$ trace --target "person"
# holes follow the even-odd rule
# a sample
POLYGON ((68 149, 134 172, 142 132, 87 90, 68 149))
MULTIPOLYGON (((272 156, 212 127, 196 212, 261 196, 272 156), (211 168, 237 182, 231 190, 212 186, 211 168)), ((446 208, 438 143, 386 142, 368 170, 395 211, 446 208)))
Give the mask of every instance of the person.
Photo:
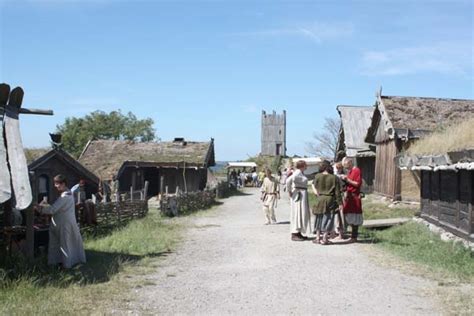
POLYGON ((287 169, 286 167, 281 174, 280 183, 280 185, 283 191, 286 191, 286 186, 285 186, 287 178, 288 178, 288 174, 287 169))
POLYGON ((296 165, 296 169, 286 182, 286 188, 290 198, 291 207, 290 220, 291 240, 296 241, 300 241, 307 240, 308 235, 311 233, 310 223, 311 217, 309 205, 307 188, 308 184, 308 180, 303 171, 307 168, 305 161, 298 161, 296 165))
POLYGON ((258 182, 257 186, 260 187, 261 187, 262 184, 265 177, 265 173, 262 169, 260 172, 259 170, 258 177, 258 182))
POLYGON ((343 205, 343 209, 345 218, 345 222, 346 226, 351 225, 351 235, 350 242, 356 242, 358 237, 358 232, 359 226, 363 224, 362 206, 360 194, 360 190, 362 182, 362 177, 361 172, 359 168, 353 166, 353 159, 345 157, 343 160, 343 164, 348 172, 347 177, 346 175, 340 176, 346 183, 346 191, 343 205))
POLYGON ((316 239, 313 240, 314 243, 319 243, 325 245, 329 244, 328 233, 332 231, 336 213, 343 208, 339 180, 336 176, 332 174, 332 167, 329 162, 325 160, 321 164, 319 171, 314 180, 312 186, 313 191, 317 198, 315 204, 312 209, 314 215, 316 215, 315 222, 315 229, 316 239), (320 236, 321 231, 323 235, 321 240, 320 236))
POLYGON ((242 187, 241 174, 241 173, 240 169, 238 169, 236 174, 237 182, 237 188, 238 188, 242 187))
POLYGON ((52 215, 49 231, 48 264, 53 265, 59 264, 64 268, 70 268, 76 264, 86 262, 86 258, 83 246, 83 242, 75 216, 75 204, 73 196, 67 186, 66 179, 63 175, 59 174, 54 177, 54 186, 60 192, 60 197, 50 206, 42 202, 38 211, 42 214, 52 215))
POLYGON ((265 225, 274 224, 276 223, 275 209, 277 201, 280 197, 279 184, 275 178, 273 177, 270 169, 266 169, 265 172, 266 176, 263 181, 261 188, 261 192, 262 194, 261 199, 263 203, 263 209, 266 219, 265 225))
POLYGON ((244 188, 246 184, 246 181, 247 175, 245 171, 245 167, 239 175, 241 183, 242 188, 244 188))
POLYGON ((252 173, 252 183, 254 187, 258 187, 258 175, 255 169, 252 173))
MULTIPOLYGON (((346 181, 341 178, 341 177, 345 175, 344 170, 344 168, 342 162, 336 162, 334 165, 334 174, 338 177, 341 194, 344 198, 345 194, 346 186, 346 181)), ((343 239, 344 237, 344 215, 341 209, 340 211, 336 213, 335 223, 336 229, 337 234, 339 239, 343 239)))
POLYGON ((237 174, 235 170, 232 170, 230 174, 230 183, 235 189, 237 186, 237 174))

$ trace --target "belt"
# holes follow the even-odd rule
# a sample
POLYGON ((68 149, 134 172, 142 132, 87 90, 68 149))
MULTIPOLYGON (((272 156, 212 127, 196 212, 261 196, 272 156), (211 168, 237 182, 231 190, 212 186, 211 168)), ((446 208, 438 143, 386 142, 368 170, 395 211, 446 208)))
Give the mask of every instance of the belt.
POLYGON ((276 195, 279 193, 266 193, 264 194, 271 195, 276 195))
POLYGON ((295 189, 302 190, 307 190, 307 188, 297 187, 295 187, 295 189))

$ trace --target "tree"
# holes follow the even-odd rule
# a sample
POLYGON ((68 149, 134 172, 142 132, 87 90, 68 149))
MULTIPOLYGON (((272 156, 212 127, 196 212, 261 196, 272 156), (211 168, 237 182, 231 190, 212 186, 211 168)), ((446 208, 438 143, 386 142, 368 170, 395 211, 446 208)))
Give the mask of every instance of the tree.
POLYGON ((340 127, 341 125, 340 119, 336 118, 326 117, 325 120, 323 131, 313 133, 313 141, 306 143, 306 150, 310 153, 322 157, 332 159, 336 156, 337 145, 340 127))
POLYGON ((134 114, 130 112, 126 115, 122 114, 120 110, 108 113, 101 111, 95 111, 83 117, 78 118, 74 117, 68 117, 63 124, 56 127, 56 132, 62 135, 62 143, 64 149, 77 158, 81 153, 88 141, 92 139, 111 139, 115 140, 150 141, 155 140, 155 131, 153 127, 154 121, 150 118, 139 120, 134 114))

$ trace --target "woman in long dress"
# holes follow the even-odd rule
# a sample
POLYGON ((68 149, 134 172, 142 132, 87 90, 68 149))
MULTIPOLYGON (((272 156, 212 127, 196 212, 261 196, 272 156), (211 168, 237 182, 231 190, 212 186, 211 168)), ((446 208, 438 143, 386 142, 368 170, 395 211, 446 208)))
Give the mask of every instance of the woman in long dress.
POLYGON ((49 231, 48 264, 53 265, 59 264, 64 268, 70 268, 78 263, 85 263, 86 259, 83 246, 83 242, 75 216, 75 204, 74 199, 66 184, 66 178, 62 175, 58 175, 54 177, 54 186, 61 194, 59 198, 49 207, 44 204, 40 204, 39 213, 52 215, 49 231))
POLYGON ((310 221, 311 217, 309 205, 307 188, 308 186, 308 180, 303 171, 306 169, 306 161, 298 161, 296 165, 296 171, 287 179, 286 184, 287 192, 289 193, 291 205, 290 221, 291 233, 291 239, 294 241, 300 241, 307 240, 311 232, 310 221))

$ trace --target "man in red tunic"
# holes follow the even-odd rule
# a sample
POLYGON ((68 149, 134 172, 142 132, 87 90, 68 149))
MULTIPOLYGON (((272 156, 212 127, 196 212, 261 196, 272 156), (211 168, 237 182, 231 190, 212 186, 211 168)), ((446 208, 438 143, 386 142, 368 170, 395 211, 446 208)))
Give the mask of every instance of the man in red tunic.
POLYGON ((360 194, 360 190, 362 183, 362 177, 361 172, 359 168, 353 166, 353 159, 345 157, 343 161, 344 166, 348 172, 347 176, 340 176, 346 183, 346 191, 343 206, 343 210, 345 217, 345 221, 346 225, 351 225, 351 242, 356 242, 358 235, 358 230, 359 226, 363 224, 362 208, 360 194))

